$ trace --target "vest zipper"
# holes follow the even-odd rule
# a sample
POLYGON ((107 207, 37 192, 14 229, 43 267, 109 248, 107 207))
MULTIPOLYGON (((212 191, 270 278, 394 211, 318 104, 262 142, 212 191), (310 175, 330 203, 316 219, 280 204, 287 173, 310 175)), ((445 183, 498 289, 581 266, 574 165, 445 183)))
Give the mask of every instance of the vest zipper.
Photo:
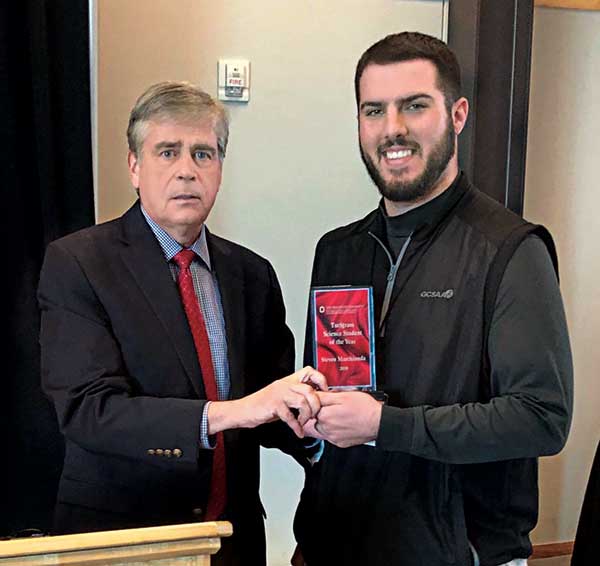
POLYGON ((410 242, 412 236, 412 232, 410 233, 402 247, 395 262, 394 262, 390 252, 380 238, 373 233, 369 231, 368 235, 375 239, 376 241, 384 251, 390 264, 390 269, 388 273, 385 293, 380 318, 379 331, 379 335, 382 339, 385 335, 385 323, 398 270, 410 242))

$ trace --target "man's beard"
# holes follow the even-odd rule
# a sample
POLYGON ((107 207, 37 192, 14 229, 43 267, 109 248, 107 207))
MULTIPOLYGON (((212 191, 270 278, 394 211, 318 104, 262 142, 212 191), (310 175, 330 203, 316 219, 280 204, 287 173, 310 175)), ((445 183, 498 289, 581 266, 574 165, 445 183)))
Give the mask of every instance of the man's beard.
MULTIPOLYGON (((445 170, 455 151, 456 138, 451 120, 448 120, 447 128, 438 143, 432 149, 431 153, 427 159, 424 170, 418 177, 412 180, 404 181, 400 179, 387 182, 382 176, 370 156, 366 154, 360 145, 360 151, 362 159, 372 180, 378 188, 383 197, 393 202, 413 202, 421 200, 433 191, 437 182, 445 170)), ((417 144, 408 140, 402 136, 398 136, 378 147, 378 152, 380 156, 387 148, 397 145, 412 149, 416 153, 421 152, 421 147, 417 144)))

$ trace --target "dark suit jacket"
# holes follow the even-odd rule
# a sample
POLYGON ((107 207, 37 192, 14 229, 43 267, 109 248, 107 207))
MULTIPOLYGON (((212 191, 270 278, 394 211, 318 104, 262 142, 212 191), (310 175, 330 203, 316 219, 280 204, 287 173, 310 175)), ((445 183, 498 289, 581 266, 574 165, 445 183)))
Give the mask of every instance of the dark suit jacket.
MULTIPOLYGON (((70 507, 70 514, 59 514, 58 532, 74 532, 84 529, 108 529, 202 520, 210 478, 212 451, 199 449, 199 426, 205 399, 200 369, 191 335, 177 289, 161 249, 136 203, 122 218, 72 234, 49 245, 41 274, 38 296, 42 312, 41 341, 43 387, 54 403, 61 429, 66 439, 66 457, 58 494, 58 504, 70 507), (80 509, 87 525, 73 524, 83 520, 72 509, 80 509)), ((267 261, 239 245, 209 234, 208 244, 221 295, 227 334, 232 399, 242 397, 293 371, 293 336, 285 324, 284 306, 275 273, 267 261)), ((226 432, 228 500, 227 518, 233 522, 235 547, 244 547, 244 564, 264 564, 264 531, 259 494, 259 443, 278 446, 298 458, 302 456, 288 429, 278 425, 226 432)))

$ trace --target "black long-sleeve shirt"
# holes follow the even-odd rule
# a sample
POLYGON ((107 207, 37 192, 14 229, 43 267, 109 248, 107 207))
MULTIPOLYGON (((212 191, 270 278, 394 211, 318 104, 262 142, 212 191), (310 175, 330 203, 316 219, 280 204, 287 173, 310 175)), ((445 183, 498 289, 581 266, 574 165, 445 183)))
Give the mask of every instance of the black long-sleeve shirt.
MULTIPOLYGON (((380 448, 393 451, 401 451, 425 458, 456 464, 475 463, 552 454, 560 450, 566 439, 565 417, 569 419, 573 395, 572 385, 573 377, 572 360, 564 309, 554 268, 545 245, 537 236, 529 236, 519 246, 508 264, 500 285, 489 335, 488 350, 492 373, 492 400, 487 403, 458 404, 438 407, 424 406, 401 408, 388 406, 384 407, 377 443, 380 448), (565 416, 565 403, 570 409, 565 416)), ((386 217, 386 231, 390 250, 395 257, 412 230, 435 209, 444 208, 451 192, 451 188, 437 198, 400 216, 386 217)))

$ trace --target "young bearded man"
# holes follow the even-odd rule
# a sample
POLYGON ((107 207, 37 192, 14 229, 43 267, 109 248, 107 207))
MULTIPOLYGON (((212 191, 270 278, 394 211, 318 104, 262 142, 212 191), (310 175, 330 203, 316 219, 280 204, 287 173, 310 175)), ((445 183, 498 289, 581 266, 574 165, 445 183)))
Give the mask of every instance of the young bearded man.
POLYGON ((558 286, 554 245, 546 229, 528 223, 476 189, 458 167, 457 140, 468 117, 468 101, 460 94, 460 70, 455 56, 442 41, 419 33, 389 35, 369 48, 358 62, 355 78, 360 154, 382 197, 379 207, 364 218, 326 234, 317 244, 311 285, 371 285, 374 291, 378 388, 389 396, 385 405, 366 393, 356 391, 319 393, 321 410, 305 427, 307 434, 327 441, 322 456, 309 473, 296 516, 295 531, 304 562, 310 566, 333 564, 381 566, 524 565, 532 550, 529 535, 536 523, 538 510, 537 457, 557 453, 566 442, 572 411, 572 363, 564 313, 558 286), (328 533, 326 546, 312 533, 328 533))

